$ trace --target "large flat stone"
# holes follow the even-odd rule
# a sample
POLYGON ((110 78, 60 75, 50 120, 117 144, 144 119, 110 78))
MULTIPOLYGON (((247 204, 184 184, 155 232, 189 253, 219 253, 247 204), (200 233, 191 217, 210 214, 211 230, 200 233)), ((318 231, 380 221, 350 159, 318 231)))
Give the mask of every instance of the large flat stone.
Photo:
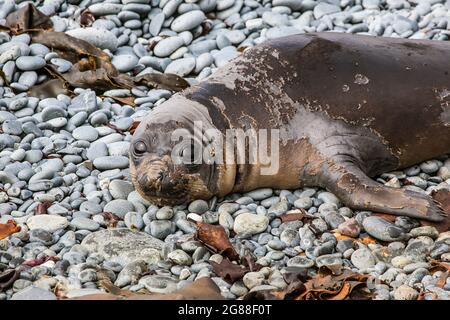
POLYGON ((105 259, 110 260, 125 265, 138 259, 141 259, 150 264, 158 262, 161 259, 160 252, 163 246, 164 242, 151 236, 148 234, 141 232, 135 232, 126 228, 119 228, 115 229, 106 229, 95 232, 85 237, 81 244, 91 253, 95 252, 103 255, 105 259))

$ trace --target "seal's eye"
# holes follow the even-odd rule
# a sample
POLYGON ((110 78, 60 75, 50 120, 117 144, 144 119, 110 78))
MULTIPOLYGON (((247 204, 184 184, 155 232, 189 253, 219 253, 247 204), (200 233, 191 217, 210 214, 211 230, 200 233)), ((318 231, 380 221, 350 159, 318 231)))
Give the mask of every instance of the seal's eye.
POLYGON ((186 165, 187 164, 193 164, 195 161, 195 154, 194 143, 192 143, 181 150, 181 155, 186 165))
POLYGON ((135 154, 140 155, 146 152, 147 150, 147 148, 144 142, 140 141, 138 141, 134 144, 134 148, 135 154))
POLYGON ((184 161, 184 165, 186 169, 190 172, 193 172, 197 170, 200 166, 196 162, 196 156, 194 142, 192 142, 181 150, 181 155, 184 161))

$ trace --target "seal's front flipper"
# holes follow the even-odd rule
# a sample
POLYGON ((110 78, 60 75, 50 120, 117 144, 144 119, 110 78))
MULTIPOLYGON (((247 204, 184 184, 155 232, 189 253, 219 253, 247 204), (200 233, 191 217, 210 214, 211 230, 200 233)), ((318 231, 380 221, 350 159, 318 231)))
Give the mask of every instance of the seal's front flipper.
POLYGON ((416 192, 408 190, 387 187, 374 181, 357 167, 352 165, 346 165, 344 166, 333 166, 333 168, 325 173, 323 184, 326 188, 335 194, 349 207, 360 210, 366 210, 397 215, 401 215, 433 221, 442 221, 446 216, 439 204, 429 196, 416 192))

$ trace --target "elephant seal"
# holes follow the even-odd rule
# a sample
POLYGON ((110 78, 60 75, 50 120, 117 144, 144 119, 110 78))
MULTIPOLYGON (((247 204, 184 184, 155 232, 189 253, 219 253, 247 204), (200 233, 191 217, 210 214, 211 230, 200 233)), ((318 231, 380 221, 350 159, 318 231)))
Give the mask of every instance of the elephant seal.
MULTIPOLYGON (((439 222, 445 216, 439 204, 427 195, 409 190, 391 188, 375 182, 370 178, 389 171, 410 166, 450 151, 450 42, 422 41, 332 33, 317 33, 296 35, 271 40, 251 48, 203 81, 179 93, 155 108, 141 122, 132 139, 130 153, 130 169, 134 184, 142 196, 158 205, 175 205, 199 198, 221 197, 231 192, 244 192, 263 187, 290 189, 308 186, 324 187, 338 196, 346 206, 356 209, 402 215, 439 222), (241 164, 235 162, 186 164, 172 161, 173 151, 177 144, 171 137, 175 129, 183 129, 192 133, 195 121, 200 121, 205 132, 212 128, 221 132, 231 129, 279 130, 279 170, 271 175, 261 175, 262 162, 241 164)), ((196 143, 213 145, 209 152, 233 153, 233 149, 214 144, 216 140, 205 137, 196 143)), ((177 152, 190 154, 193 145, 187 144, 177 152)))

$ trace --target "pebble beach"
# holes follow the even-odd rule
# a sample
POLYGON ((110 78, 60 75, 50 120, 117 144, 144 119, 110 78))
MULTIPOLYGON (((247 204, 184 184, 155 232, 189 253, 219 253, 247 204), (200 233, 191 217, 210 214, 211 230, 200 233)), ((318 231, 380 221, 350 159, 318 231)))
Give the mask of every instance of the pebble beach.
MULTIPOLYGON (((344 206, 335 195, 321 188, 307 188, 294 190, 258 189, 245 194, 231 194, 222 199, 196 200, 187 205, 158 207, 141 198, 131 182, 128 155, 134 124, 175 93, 171 90, 138 85, 131 89, 111 89, 100 94, 88 88, 75 88, 72 95, 61 94, 44 99, 28 95, 28 90, 49 80, 44 68, 51 66, 62 75, 72 69, 73 64, 45 45, 33 43, 30 34, 13 35, 0 31, 0 224, 15 224, 18 230, 0 240, 0 281, 0 300, 21 300, 74 298, 106 291, 98 282, 99 269, 116 287, 133 292, 170 293, 204 277, 213 279, 225 299, 241 299, 252 292, 285 289, 289 284, 284 274, 293 268, 302 268, 312 275, 321 267, 342 268, 373 278, 369 289, 372 299, 381 300, 450 300, 450 280, 435 262, 450 263, 450 232, 411 218, 399 216, 391 219, 365 211, 356 211, 344 206), (231 283, 215 273, 212 263, 220 264, 225 257, 212 251, 195 237, 196 222, 222 226, 239 256, 252 255, 260 268, 231 283), (304 212, 308 219, 288 221, 282 219, 286 214, 304 212), (14 278, 7 286, 2 283, 13 273, 14 278)), ((88 42, 107 54, 117 71, 134 76, 169 73, 178 75, 194 86, 246 50, 267 40, 300 33, 323 32, 341 32, 376 36, 445 41, 450 40, 450 1, 440 0, 107 0, 62 0, 26 1, 0 0, 0 25, 4 25, 8 15, 31 3, 52 21, 54 30, 88 42)), ((404 188, 427 194, 441 190, 450 190, 450 157, 443 155, 404 170, 382 174, 376 181, 394 188, 404 188)))

